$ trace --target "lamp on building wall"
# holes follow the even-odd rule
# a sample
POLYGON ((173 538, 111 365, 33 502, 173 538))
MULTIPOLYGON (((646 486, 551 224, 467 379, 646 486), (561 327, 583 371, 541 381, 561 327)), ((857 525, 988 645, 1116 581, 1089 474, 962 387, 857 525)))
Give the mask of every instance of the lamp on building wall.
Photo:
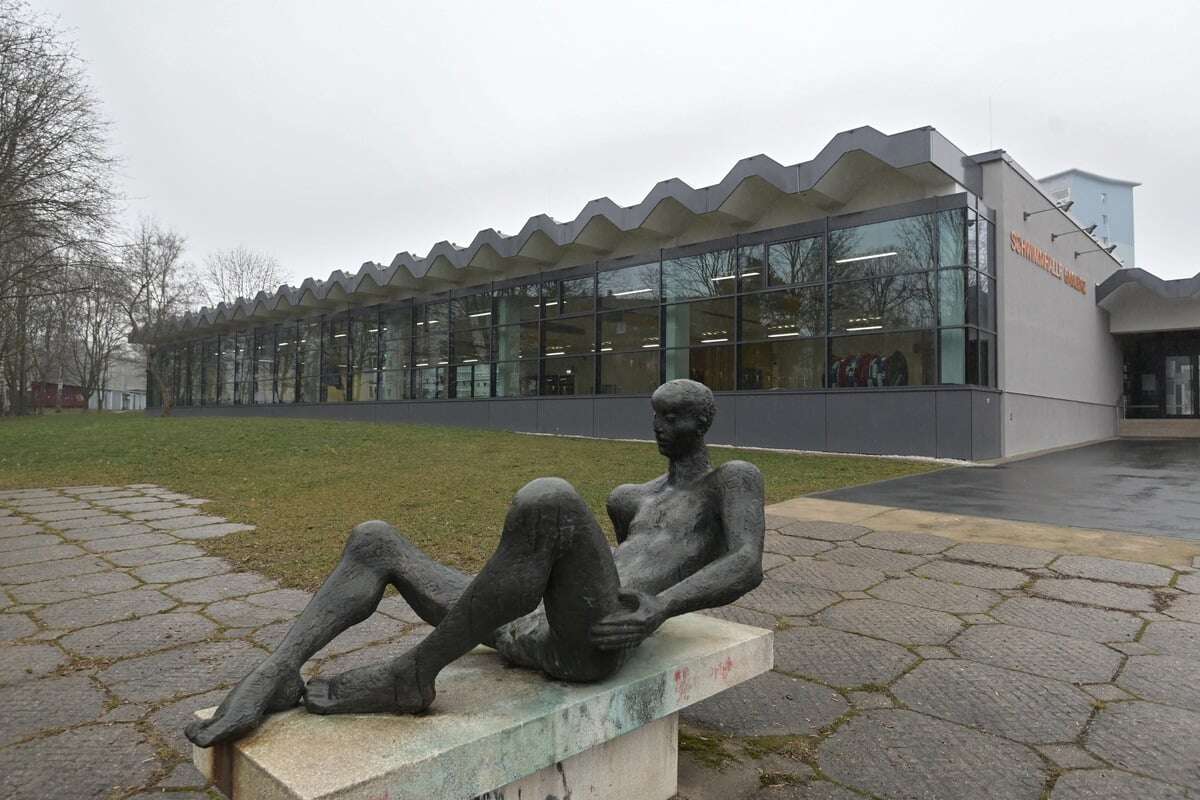
POLYGON ((1082 251, 1075 251, 1074 256, 1077 259, 1080 255, 1095 252, 1104 252, 1111 255, 1118 245, 1114 244, 1114 245, 1082 251))
POLYGON ((1079 230, 1070 231, 1062 233, 1051 233, 1051 241, 1054 242, 1057 238, 1082 233, 1090 235, 1095 231, 1098 226, 1097 224, 1092 224, 1086 228, 1079 230))
POLYGON ((1069 200, 1059 205, 1055 205, 1051 207, 1037 211, 1031 212, 1024 212, 1024 220, 1028 220, 1031 216, 1049 211, 1058 210, 1064 212, 1068 211, 1074 205, 1074 200, 1069 200))

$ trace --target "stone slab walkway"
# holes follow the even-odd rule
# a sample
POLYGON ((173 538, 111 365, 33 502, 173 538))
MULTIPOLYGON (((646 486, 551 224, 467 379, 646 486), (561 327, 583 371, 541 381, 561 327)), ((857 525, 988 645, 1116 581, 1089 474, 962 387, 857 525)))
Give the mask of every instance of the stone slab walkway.
MULTIPOLYGON (((776 629, 776 671, 694 708, 686 717, 680 797, 687 800, 904 798, 1078 800, 1097 798, 1200 799, 1200 560, 1167 566, 941 536, 788 514, 769 515, 767 578, 760 588, 716 616, 776 629)), ((248 528, 204 513, 203 501, 152 485, 0 491, 0 798, 195 799, 217 797, 188 762, 182 725, 195 709, 210 706, 278 640, 309 597, 207 555, 194 542, 248 528)), ((391 597, 377 614, 323 650, 305 672, 335 672, 392 654, 428 630, 399 598, 391 597)))

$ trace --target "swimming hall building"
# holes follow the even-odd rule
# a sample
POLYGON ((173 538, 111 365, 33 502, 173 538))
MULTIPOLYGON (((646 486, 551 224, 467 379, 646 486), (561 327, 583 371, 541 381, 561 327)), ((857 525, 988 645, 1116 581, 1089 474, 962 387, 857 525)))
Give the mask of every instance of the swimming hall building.
MULTIPOLYGON (((762 155, 744 159, 716 185, 696 189, 677 179, 662 181, 633 207, 595 199, 568 222, 533 216, 515 236, 484 229, 465 248, 443 241, 421 259, 402 251, 387 266, 375 263, 189 315, 155 337, 154 368, 175 387, 177 414, 257 415, 426 423, 601 437, 649 438, 648 395, 664 380, 686 376, 716 391, 720 410, 709 439, 718 443, 806 450, 989 459, 1112 437, 1125 416, 1197 416, 1200 281, 1165 281, 1122 265, 1003 150, 968 156, 931 127, 887 135, 866 126, 838 134, 810 161, 786 167, 762 155)), ((149 404, 162 403, 154 379, 149 404)))

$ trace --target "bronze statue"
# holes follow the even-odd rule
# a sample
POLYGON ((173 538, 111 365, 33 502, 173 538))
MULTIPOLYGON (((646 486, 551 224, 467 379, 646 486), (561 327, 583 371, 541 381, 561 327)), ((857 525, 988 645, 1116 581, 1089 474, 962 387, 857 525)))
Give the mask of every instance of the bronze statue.
POLYGON ((257 726, 266 714, 304 703, 310 713, 421 712, 435 700, 435 679, 442 668, 481 643, 495 648, 508 661, 565 681, 599 681, 617 672, 633 649, 671 616, 728 604, 760 584, 764 533, 763 480, 756 466, 737 460, 713 468, 703 439, 716 411, 712 391, 698 382, 677 379, 660 386, 652 396, 655 438, 660 452, 670 460, 668 473, 646 483, 620 485, 608 497, 607 508, 619 545, 611 549, 590 509, 568 482, 558 478, 538 478, 520 489, 509 508, 497 550, 475 578, 434 561, 388 524, 374 520, 355 526, 338 564, 272 654, 234 688, 209 720, 191 722, 185 732, 200 747, 238 738, 257 726), (371 616, 390 583, 433 629, 418 645, 390 660, 304 683, 299 670, 305 661, 341 632, 371 616))

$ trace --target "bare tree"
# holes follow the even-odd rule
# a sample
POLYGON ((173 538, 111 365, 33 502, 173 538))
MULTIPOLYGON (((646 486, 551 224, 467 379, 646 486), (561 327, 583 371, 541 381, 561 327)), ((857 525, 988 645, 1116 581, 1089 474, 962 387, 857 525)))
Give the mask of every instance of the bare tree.
POLYGON ((155 344, 171 334, 183 314, 191 309, 197 296, 197 283, 183 260, 185 237, 174 231, 161 227, 153 220, 143 219, 124 248, 123 270, 126 282, 123 305, 132 330, 131 340, 146 362, 149 376, 159 395, 163 417, 171 414, 178 393, 177 376, 170 348, 157 348, 155 344))
MULTIPOLYGON (((121 302, 125 285, 124 276, 111 264, 86 264, 70 269, 71 284, 87 287, 85 291, 65 293, 60 300, 60 313, 64 334, 62 338, 67 369, 82 392, 85 403, 102 387, 114 357, 127 337, 128 320, 121 302)), ((97 409, 104 409, 104 396, 102 391, 98 397, 97 409)))
POLYGON ((284 282, 283 272, 279 262, 270 255, 239 245, 229 249, 216 251, 206 256, 200 275, 203 296, 206 303, 213 308, 220 303, 231 304, 240 298, 251 299, 260 291, 273 292, 284 282))

